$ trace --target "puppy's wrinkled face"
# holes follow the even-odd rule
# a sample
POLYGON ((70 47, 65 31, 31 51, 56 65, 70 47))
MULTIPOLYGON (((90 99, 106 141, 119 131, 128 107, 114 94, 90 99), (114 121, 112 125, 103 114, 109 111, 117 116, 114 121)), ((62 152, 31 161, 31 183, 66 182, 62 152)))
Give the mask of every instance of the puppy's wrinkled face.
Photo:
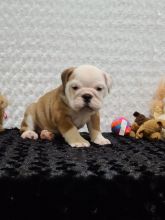
POLYGON ((68 101, 69 106, 75 111, 79 111, 83 109, 86 110, 92 111, 96 111, 100 109, 102 107, 103 99, 109 91, 110 89, 111 84, 111 80, 109 76, 101 70, 93 66, 87 65, 83 65, 76 68, 72 69, 72 73, 70 73, 66 83, 65 84, 65 95, 68 101))

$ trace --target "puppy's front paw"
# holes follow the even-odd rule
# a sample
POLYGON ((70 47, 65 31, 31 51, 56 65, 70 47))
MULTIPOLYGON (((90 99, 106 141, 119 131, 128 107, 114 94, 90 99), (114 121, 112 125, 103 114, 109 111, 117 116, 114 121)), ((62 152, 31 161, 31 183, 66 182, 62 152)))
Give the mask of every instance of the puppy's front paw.
POLYGON ((36 132, 29 130, 24 132, 23 132, 21 136, 23 139, 27 139, 26 138, 30 139, 34 139, 34 140, 38 139, 38 134, 36 132))
POLYGON ((89 147, 90 145, 90 143, 80 135, 76 127, 73 127, 64 134, 63 133, 63 137, 64 137, 66 142, 72 147, 89 147))
POLYGON ((110 140, 107 139, 103 137, 101 133, 99 133, 96 138, 93 142, 96 144, 101 145, 111 144, 110 140))
POLYGON ((90 143, 86 140, 83 138, 79 138, 81 139, 75 140, 74 141, 69 143, 71 147, 89 147, 90 145, 90 143))

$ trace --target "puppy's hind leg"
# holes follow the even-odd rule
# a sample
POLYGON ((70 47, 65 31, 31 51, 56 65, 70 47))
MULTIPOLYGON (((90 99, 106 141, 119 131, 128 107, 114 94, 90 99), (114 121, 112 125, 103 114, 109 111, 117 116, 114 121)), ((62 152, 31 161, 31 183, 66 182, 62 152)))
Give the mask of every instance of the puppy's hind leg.
POLYGON ((34 122, 32 116, 28 111, 28 108, 27 111, 25 113, 24 118, 21 124, 21 128, 20 130, 22 134, 21 135, 22 138, 24 139, 28 138, 29 139, 36 139, 34 140, 38 139, 38 135, 34 130, 34 122))
POLYGON ((40 138, 42 139, 49 140, 51 141, 54 137, 54 134, 48 130, 42 130, 40 134, 40 138))

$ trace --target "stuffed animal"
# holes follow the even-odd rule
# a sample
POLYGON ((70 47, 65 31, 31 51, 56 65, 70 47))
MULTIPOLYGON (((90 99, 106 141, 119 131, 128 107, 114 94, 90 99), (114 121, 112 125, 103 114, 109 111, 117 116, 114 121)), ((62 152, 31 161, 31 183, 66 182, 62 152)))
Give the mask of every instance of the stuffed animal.
POLYGON ((165 99, 161 100, 156 99, 152 100, 151 111, 151 116, 156 119, 160 117, 161 115, 165 114, 165 99))
POLYGON ((8 101, 7 100, 4 96, 0 95, 0 132, 4 131, 3 125, 3 121, 5 113, 5 109, 8 105, 8 101))
POLYGON ((139 128, 136 133, 136 137, 137 139, 145 137, 153 140, 157 140, 162 139, 162 129, 165 129, 165 120, 161 120, 152 119, 145 121, 139 128))
MULTIPOLYGON (((151 116, 156 119, 158 119, 165 120, 165 77, 164 77, 159 84, 152 101, 151 106, 151 116)), ((162 129, 162 136, 164 140, 165 138, 165 129, 162 129)))
POLYGON ((144 122, 149 120, 149 118, 148 118, 142 114, 141 114, 138 112, 134 112, 133 116, 135 117, 135 121, 134 122, 131 126, 131 130, 130 135, 132 137, 136 137, 136 133, 139 128, 144 122))

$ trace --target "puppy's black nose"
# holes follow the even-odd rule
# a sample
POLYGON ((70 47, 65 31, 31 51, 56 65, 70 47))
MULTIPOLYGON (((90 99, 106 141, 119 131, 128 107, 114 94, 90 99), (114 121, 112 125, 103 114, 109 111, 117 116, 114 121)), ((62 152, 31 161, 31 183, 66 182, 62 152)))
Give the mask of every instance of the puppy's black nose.
POLYGON ((92 98, 92 95, 88 94, 86 94, 82 95, 83 98, 86 103, 89 103, 92 98))

